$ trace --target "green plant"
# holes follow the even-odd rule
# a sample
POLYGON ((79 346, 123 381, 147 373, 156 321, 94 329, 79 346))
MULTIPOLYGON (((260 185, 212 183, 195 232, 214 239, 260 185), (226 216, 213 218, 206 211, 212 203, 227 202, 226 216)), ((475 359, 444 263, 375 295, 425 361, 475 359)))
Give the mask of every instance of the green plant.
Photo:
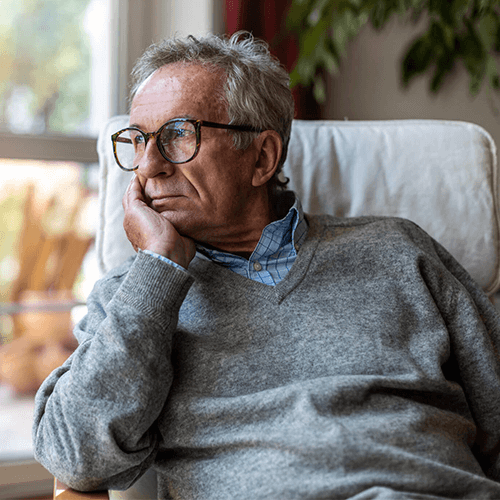
POLYGON ((430 72, 430 90, 436 94, 457 64, 463 64, 470 77, 469 90, 472 95, 477 95, 485 79, 493 90, 500 89, 500 80, 497 59, 500 49, 500 0, 293 0, 287 18, 287 29, 296 36, 299 46, 299 56, 291 75, 292 86, 299 84, 306 86, 313 85, 315 99, 321 103, 325 97, 325 85, 321 70, 337 75, 349 40, 356 36, 364 25, 370 22, 375 29, 380 30, 396 15, 415 23, 423 16, 428 18, 427 29, 413 40, 402 60, 401 77, 405 88, 416 76, 430 72))

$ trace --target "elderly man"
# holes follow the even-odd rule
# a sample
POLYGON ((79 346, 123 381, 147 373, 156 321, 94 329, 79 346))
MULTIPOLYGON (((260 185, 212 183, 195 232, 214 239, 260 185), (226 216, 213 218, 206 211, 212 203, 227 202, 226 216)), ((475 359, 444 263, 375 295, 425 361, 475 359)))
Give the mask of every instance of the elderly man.
POLYGON ((124 199, 125 230, 138 254, 98 282, 88 301, 88 314, 74 331, 80 344, 70 359, 47 379, 38 393, 34 429, 36 456, 55 475, 78 490, 128 488, 151 466, 158 474, 158 498, 199 499, 500 498, 500 322, 488 299, 447 252, 414 224, 400 219, 371 217, 352 219, 303 215, 299 201, 277 177, 285 158, 294 108, 287 75, 262 44, 241 33, 228 40, 214 37, 167 40, 147 50, 135 67, 129 128, 112 135, 119 167, 134 172, 124 199))

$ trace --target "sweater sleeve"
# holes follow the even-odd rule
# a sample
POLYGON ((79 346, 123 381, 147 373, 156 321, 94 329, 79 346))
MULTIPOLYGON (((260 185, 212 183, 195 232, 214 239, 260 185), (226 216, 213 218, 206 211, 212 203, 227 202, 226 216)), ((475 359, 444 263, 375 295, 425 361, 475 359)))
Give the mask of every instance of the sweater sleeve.
POLYGON ((422 262, 421 271, 449 332, 450 344, 450 356, 447 366, 443 367, 451 378, 461 385, 466 396, 470 412, 477 429, 473 450, 486 475, 495 481, 500 482, 500 317, 492 303, 461 265, 438 243, 434 241, 434 246, 440 265, 422 262), (443 270, 442 264, 450 273, 443 270))
POLYGON ((35 458, 60 480, 78 490, 113 489, 126 489, 145 472, 154 460, 159 438, 155 422, 165 403, 172 382, 171 349, 173 333, 176 329, 179 309, 193 281, 190 275, 140 251, 127 273, 112 274, 97 283, 88 300, 88 313, 74 331, 80 345, 69 359, 45 380, 36 396, 33 435, 35 458))

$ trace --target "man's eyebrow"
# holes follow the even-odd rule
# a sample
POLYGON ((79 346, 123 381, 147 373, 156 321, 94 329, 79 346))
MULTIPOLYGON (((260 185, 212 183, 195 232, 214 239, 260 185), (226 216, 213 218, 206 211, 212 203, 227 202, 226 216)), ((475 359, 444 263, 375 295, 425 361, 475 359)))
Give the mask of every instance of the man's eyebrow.
MULTIPOLYGON (((168 119, 170 120, 164 120, 166 121, 162 123, 166 123, 168 121, 174 120, 176 119, 183 118, 195 120, 197 119, 194 115, 188 114, 183 114, 185 115, 181 115, 168 119)), ((135 123, 131 123, 133 124, 129 124, 129 127, 138 128, 142 130, 140 125, 135 123)))

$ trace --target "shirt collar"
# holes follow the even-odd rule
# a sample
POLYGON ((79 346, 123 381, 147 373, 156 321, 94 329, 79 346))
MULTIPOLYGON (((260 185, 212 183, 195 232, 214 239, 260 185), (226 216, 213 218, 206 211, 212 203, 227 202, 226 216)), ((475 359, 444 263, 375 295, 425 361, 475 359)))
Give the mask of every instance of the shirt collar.
MULTIPOLYGON (((252 253, 250 260, 259 260, 263 258, 269 259, 274 257, 277 258, 285 251, 290 253, 290 255, 296 255, 304 241, 307 234, 308 226, 304 214, 300 200, 292 191, 285 191, 280 197, 278 211, 279 214, 287 213, 281 219, 274 221, 266 226, 263 231, 257 245, 252 253)), ((222 264, 227 264, 227 255, 233 255, 212 248, 208 248, 198 243, 196 245, 199 256, 204 257, 222 264)), ((243 259, 242 257, 234 256, 236 258, 243 259)))

